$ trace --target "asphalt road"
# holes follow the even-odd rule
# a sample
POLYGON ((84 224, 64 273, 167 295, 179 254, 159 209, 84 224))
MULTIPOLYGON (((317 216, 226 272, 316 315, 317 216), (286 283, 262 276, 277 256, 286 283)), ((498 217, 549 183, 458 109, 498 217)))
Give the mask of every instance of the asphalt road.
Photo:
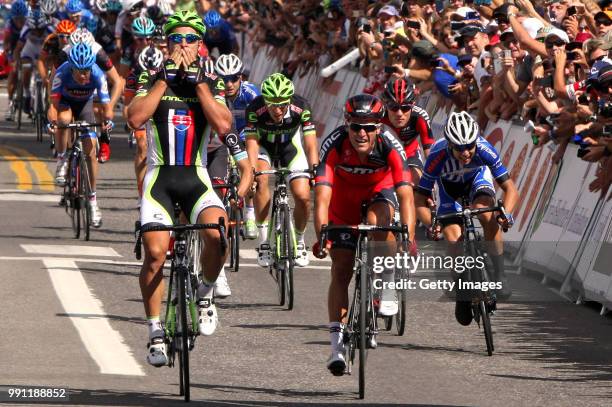
MULTIPOLYGON (((192 354, 192 404, 244 406, 364 404, 371 405, 526 406, 609 406, 612 389, 612 318, 599 316, 595 308, 566 303, 530 276, 511 276, 516 301, 502 305, 493 320, 497 352, 487 358, 483 337, 475 324, 463 328, 454 320, 453 305, 439 291, 410 302, 405 336, 397 337, 393 331, 379 335, 379 347, 368 355, 366 400, 357 398, 357 376, 332 377, 324 367, 329 351, 326 304, 330 262, 313 260, 310 267, 296 270, 295 282, 297 289, 295 310, 288 312, 277 307, 275 285, 266 271, 256 266, 252 241, 244 245, 241 272, 229 275, 233 295, 220 302, 220 326, 213 337, 199 338, 192 354)), ((0 121, 0 307, 3 311, 1 340, 0 385, 66 388, 72 405, 179 405, 177 369, 151 367, 145 363, 147 332, 138 283, 139 263, 133 258, 133 226, 137 216, 137 193, 126 135, 119 131, 113 135, 111 161, 102 166, 97 196, 103 215, 103 228, 92 231, 91 241, 73 240, 69 217, 57 204, 59 190, 50 184, 55 166, 46 143, 38 144, 29 120, 20 132, 10 123, 0 121)), ((0 93, 0 115, 5 113, 6 93, 0 93)), ((0 403, 9 401, 6 393, 1 393, 0 403)), ((307 242, 314 242, 311 231, 307 242)))

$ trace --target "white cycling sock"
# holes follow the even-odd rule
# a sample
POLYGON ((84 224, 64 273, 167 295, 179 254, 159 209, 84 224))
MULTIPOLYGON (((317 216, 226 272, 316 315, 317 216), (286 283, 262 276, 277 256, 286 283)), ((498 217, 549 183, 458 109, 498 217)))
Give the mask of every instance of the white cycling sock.
POLYGON ((298 244, 304 244, 304 231, 301 232, 296 230, 296 239, 298 244))
POLYGON ((257 227, 259 231, 260 244, 267 243, 268 243, 268 222, 266 221, 265 223, 257 224, 257 227))
POLYGON ((253 220, 255 219, 255 215, 254 206, 248 206, 247 204, 246 209, 246 219, 249 220, 253 220))
POLYGON ((210 283, 204 280, 204 278, 203 277, 203 282, 199 286, 197 292, 198 290, 198 297, 201 298, 212 298, 214 286, 214 282, 210 283))
POLYGON ((163 337, 164 335, 163 329, 160 321, 160 317, 158 316, 154 316, 156 317, 148 317, 147 319, 149 335, 149 338, 152 339, 156 337, 163 337))
POLYGON ((337 351, 343 347, 343 335, 344 325, 339 322, 330 322, 329 326, 330 334, 330 340, 332 351, 337 351))

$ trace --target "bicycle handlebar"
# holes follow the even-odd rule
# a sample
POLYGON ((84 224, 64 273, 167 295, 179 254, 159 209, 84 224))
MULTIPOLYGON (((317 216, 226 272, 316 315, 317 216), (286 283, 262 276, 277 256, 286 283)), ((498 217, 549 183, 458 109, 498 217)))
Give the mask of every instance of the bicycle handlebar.
MULTIPOLYGON (((409 238, 408 227, 407 225, 395 226, 397 225, 381 226, 364 224, 354 225, 332 225, 322 225, 319 238, 319 242, 325 242, 327 239, 329 231, 357 232, 361 235, 371 232, 386 231, 386 232, 401 233, 403 242, 408 242, 409 238)), ((321 245, 318 255, 322 256, 323 254, 324 245, 321 245)))
POLYGON ((170 231, 181 232, 193 230, 212 229, 216 229, 219 231, 221 239, 220 243, 221 254, 225 253, 225 251, 228 245, 226 236, 225 235, 225 219, 220 216, 218 223, 196 224, 166 225, 146 225, 136 229, 137 237, 134 251, 138 260, 141 260, 141 242, 143 233, 154 231, 170 231))
MULTIPOLYGON (((455 212, 442 215, 437 215, 435 205, 430 206, 431 215, 432 219, 432 228, 436 226, 439 220, 448 219, 459 217, 467 217, 471 218, 480 214, 490 212, 500 212, 500 216, 503 220, 507 220, 506 212, 503 204, 503 200, 499 199, 496 206, 492 206, 480 208, 475 208, 465 207, 460 211, 455 212)), ((503 232, 507 232, 509 228, 502 227, 503 232)))
POLYGON ((266 175, 280 175, 284 176, 295 173, 307 173, 313 176, 314 170, 307 169, 303 170, 293 170, 286 168, 281 168, 279 169, 273 169, 261 171, 255 171, 255 176, 266 175))
POLYGON ((86 122, 82 121, 84 122, 78 122, 70 123, 66 125, 62 126, 57 126, 57 129, 82 129, 94 127, 99 127, 103 125, 100 123, 90 123, 86 122))

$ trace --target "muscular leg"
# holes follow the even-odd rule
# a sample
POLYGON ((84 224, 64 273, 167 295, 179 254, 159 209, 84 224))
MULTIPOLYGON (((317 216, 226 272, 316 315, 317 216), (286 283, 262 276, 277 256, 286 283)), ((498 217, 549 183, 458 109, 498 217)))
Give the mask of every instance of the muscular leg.
POLYGON ((295 202, 294 215, 294 220, 296 229, 299 233, 303 233, 307 225, 311 208, 310 197, 310 191, 309 180, 306 178, 296 178, 291 181, 290 188, 295 202))
MULTIPOLYGON (((202 265, 204 281, 210 284, 216 280, 227 256, 227 247, 224 253, 221 253, 220 239, 219 232, 213 229, 203 229, 199 232, 204 242, 204 246, 200 260, 202 265)), ((223 217, 227 226, 228 222, 227 215, 223 209, 216 207, 208 207, 199 214, 198 219, 198 223, 218 223, 219 218, 223 217)))
POLYGON ((145 258, 140 272, 139 281, 144 304, 145 312, 148 317, 159 317, 162 299, 164 291, 163 272, 162 272, 171 235, 167 232, 148 232, 143 235, 143 242, 145 254, 145 258))
POLYGON ((353 273, 352 268, 355 254, 354 250, 335 248, 330 251, 330 255, 332 260, 331 273, 331 279, 328 292, 328 310, 329 322, 340 322, 344 324, 347 322, 348 302, 348 289, 353 273))
POLYGON ((98 172, 98 162, 96 156, 96 145, 97 143, 95 138, 88 137, 83 140, 83 150, 86 155, 89 166, 89 173, 91 189, 92 193, 96 191, 96 183, 98 172))
MULTIPOLYGON (((257 186, 254 197, 255 213, 257 223, 264 223, 268 218, 270 207, 270 198, 269 177, 268 175, 263 175, 256 177, 257 186)), ((270 170, 270 166, 265 160, 258 160, 256 166, 256 171, 261 171, 270 170)))

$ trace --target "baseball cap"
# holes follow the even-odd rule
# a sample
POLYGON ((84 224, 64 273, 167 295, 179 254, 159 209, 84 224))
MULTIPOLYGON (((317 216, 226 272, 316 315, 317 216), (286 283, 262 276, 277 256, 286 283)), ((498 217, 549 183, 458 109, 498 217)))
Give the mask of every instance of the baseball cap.
POLYGON ((489 37, 489 43, 483 48, 487 51, 489 51, 491 47, 492 47, 500 43, 500 35, 496 34, 489 37))
POLYGON ((426 40, 421 40, 413 43, 411 54, 416 57, 429 57, 435 54, 436 50, 432 43, 426 40))
POLYGON ((554 36, 560 39, 566 43, 566 44, 570 42, 567 33, 557 28, 553 28, 550 32, 547 33, 545 38, 547 39, 552 36, 554 36))
POLYGON ((508 28, 500 34, 500 40, 504 41, 503 40, 511 35, 514 36, 513 30, 512 28, 508 28))
POLYGON ((460 30, 459 31, 460 36, 463 37, 470 37, 474 36, 478 33, 484 33, 485 29, 481 26, 479 25, 471 24, 464 27, 460 30))
POLYGON ((378 11, 377 16, 379 16, 382 14, 386 14, 390 16, 392 16, 399 17, 399 13, 396 7, 395 7, 391 5, 385 5, 378 11))
POLYGON ((594 19, 597 20, 599 16, 600 18, 603 17, 609 19, 607 20, 612 20, 612 11, 600 11, 594 15, 594 19))

